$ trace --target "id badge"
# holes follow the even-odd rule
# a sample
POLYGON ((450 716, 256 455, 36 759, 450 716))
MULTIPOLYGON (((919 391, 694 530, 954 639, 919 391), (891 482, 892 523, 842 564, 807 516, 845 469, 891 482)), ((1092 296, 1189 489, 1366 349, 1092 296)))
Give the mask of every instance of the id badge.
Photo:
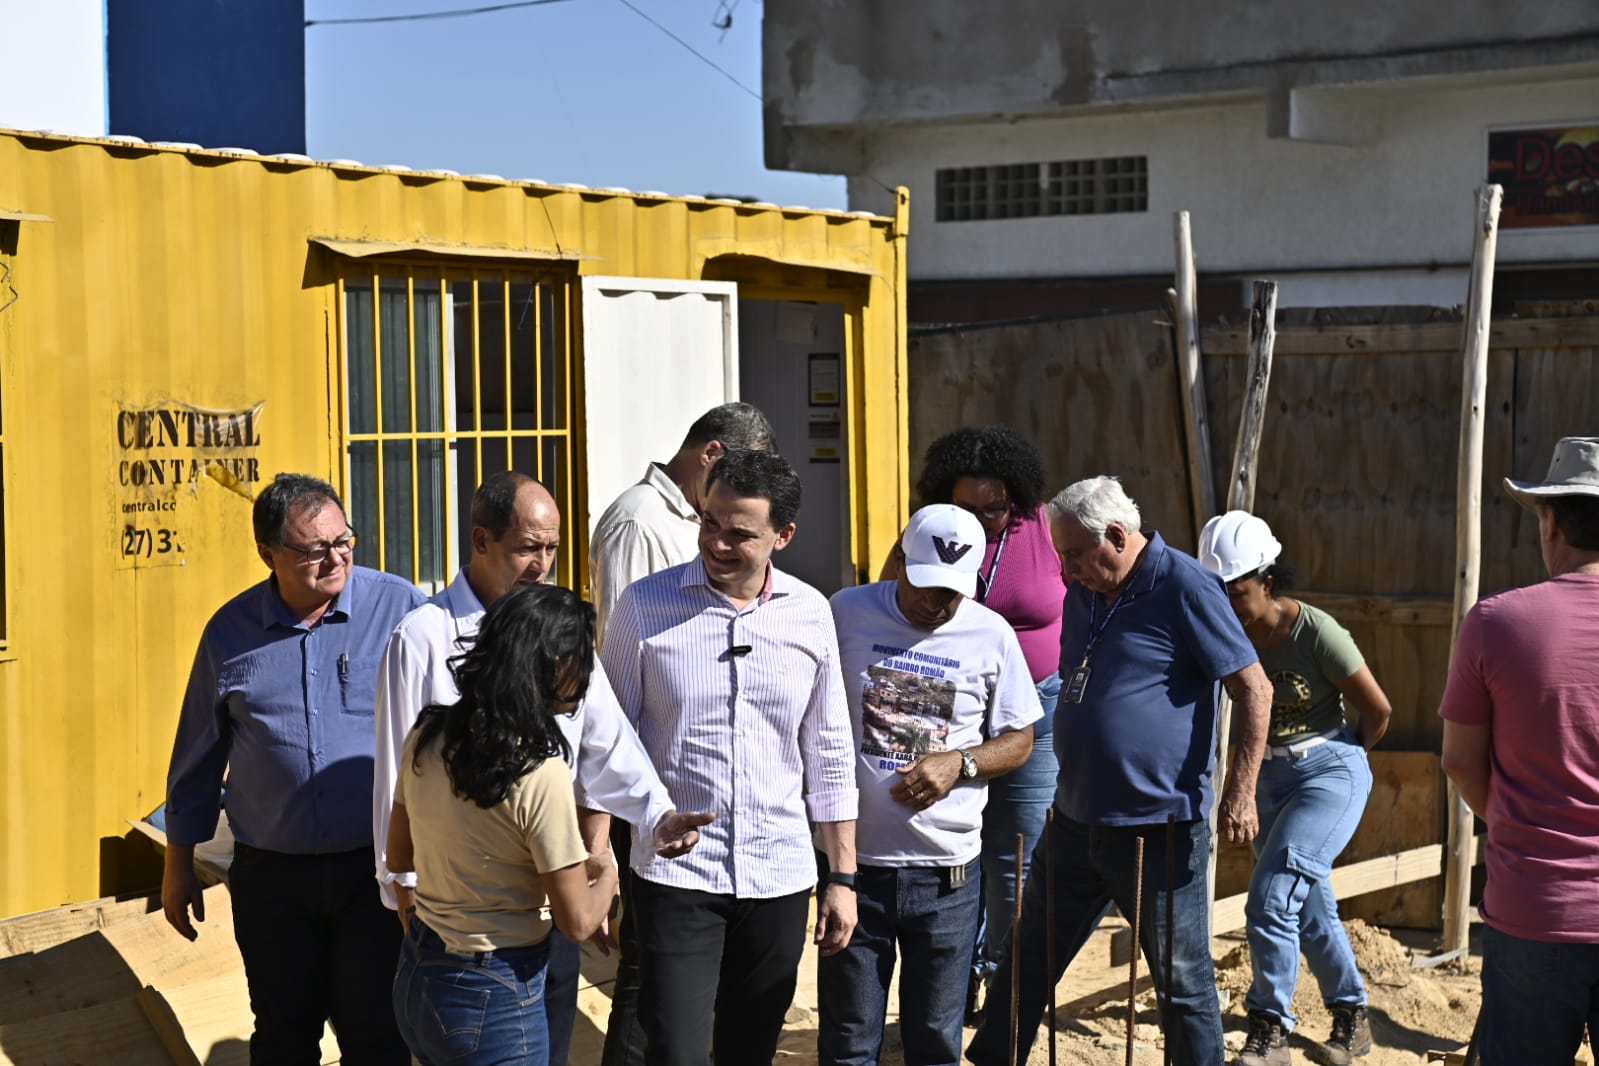
POLYGON ((1091 672, 1091 668, 1084 664, 1074 671, 1068 681, 1062 697, 1065 701, 1074 704, 1081 703, 1091 672))

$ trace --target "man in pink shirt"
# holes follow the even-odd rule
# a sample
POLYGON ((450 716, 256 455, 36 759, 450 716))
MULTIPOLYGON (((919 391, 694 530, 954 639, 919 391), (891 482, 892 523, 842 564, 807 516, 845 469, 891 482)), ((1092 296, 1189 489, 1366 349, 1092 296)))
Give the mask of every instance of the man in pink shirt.
POLYGON ((1570 1064, 1586 1028, 1599 1039, 1599 717, 1599 438, 1568 437, 1559 441, 1545 482, 1505 481, 1511 496, 1537 515, 1540 546, 1550 580, 1487 598, 1473 608, 1461 625, 1440 713, 1444 720, 1443 769, 1488 827, 1487 883, 1480 909, 1485 922, 1480 1045, 1483 1066, 1570 1064))

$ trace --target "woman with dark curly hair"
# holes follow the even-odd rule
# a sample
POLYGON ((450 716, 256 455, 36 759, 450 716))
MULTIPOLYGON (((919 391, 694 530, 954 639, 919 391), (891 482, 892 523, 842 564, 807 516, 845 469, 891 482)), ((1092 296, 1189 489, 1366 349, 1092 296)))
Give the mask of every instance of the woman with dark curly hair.
POLYGON ((546 1064, 549 1038, 542 1001, 551 922, 577 944, 591 936, 605 916, 618 883, 614 864, 602 868, 591 885, 587 849, 579 834, 567 746, 555 716, 573 713, 586 693, 593 661, 594 610, 571 590, 538 584, 518 589, 493 604, 471 649, 451 663, 462 698, 455 705, 426 707, 406 741, 387 840, 390 870, 417 873, 416 907, 400 917, 407 930, 392 994, 400 1034, 422 1064, 450 1062, 546 1064))
MULTIPOLYGON (((975 600, 1000 614, 1015 630, 1043 705, 1044 717, 1034 724, 1034 747, 1026 764, 990 782, 983 829, 984 918, 978 932, 968 993, 968 1022, 975 1020, 983 984, 999 964, 1016 897, 1020 890, 1014 869, 1015 835, 1022 834, 1029 860, 1040 836, 1056 787, 1058 764, 1051 731, 1061 684, 1058 668, 1065 584, 1060 557, 1054 549, 1044 508, 1045 475, 1038 449, 1011 428, 994 426, 962 428, 937 439, 928 449, 918 487, 921 506, 951 502, 977 516, 987 539, 975 600)), ((897 578, 901 557, 897 547, 884 572, 884 579, 897 578)))

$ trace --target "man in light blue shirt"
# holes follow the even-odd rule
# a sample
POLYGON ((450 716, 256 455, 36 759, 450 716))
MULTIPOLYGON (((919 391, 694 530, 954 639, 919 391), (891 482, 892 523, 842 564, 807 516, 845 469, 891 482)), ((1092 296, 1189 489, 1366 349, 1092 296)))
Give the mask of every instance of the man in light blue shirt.
POLYGON ((382 905, 372 875, 373 714, 378 664, 389 635, 403 616, 425 600, 419 590, 399 578, 353 565, 355 537, 335 489, 323 480, 300 475, 279 475, 254 503, 257 552, 272 574, 217 610, 202 635, 179 720, 168 777, 167 850, 162 896, 168 922, 191 941, 198 935, 189 918, 204 921, 203 899, 193 869, 194 846, 214 836, 227 771, 226 805, 237 846, 229 877, 236 937, 244 963, 256 1025, 250 1048, 252 1063, 316 1063, 324 1022, 331 1020, 345 1064, 405 1064, 411 1060, 394 1024, 390 992, 402 931, 382 905))

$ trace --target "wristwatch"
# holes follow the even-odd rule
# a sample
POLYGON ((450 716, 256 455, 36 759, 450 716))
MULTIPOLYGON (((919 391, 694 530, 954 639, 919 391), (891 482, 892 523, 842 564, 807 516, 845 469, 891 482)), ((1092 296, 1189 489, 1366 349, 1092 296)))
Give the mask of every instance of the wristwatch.
POLYGON ((960 776, 961 780, 975 780, 978 776, 978 767, 975 758, 969 750, 962 750, 959 752, 962 762, 960 776))
POLYGON ((857 874, 852 872, 829 871, 824 880, 824 885, 838 885, 848 888, 853 891, 857 889, 857 874))

